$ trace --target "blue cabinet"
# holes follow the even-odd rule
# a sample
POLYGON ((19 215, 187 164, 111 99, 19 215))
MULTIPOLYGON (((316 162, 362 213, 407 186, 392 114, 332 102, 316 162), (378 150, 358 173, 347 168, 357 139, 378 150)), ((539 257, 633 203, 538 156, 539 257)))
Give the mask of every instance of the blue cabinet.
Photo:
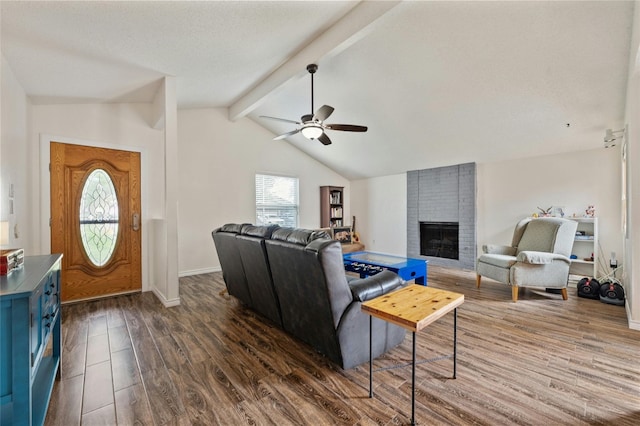
POLYGON ((61 344, 60 275, 62 254, 49 255, 25 257, 24 267, 14 271, 9 275, 0 277, 0 425, 43 425, 54 381, 60 378, 61 344))

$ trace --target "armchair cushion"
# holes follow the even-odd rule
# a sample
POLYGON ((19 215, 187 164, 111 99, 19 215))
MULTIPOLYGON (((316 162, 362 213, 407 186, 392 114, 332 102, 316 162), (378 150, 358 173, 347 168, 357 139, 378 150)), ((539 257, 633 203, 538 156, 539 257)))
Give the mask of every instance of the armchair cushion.
POLYGON ((497 267, 507 269, 514 265, 517 261, 517 258, 514 256, 499 254, 485 254, 480 256, 478 260, 479 264, 483 263, 497 267))
POLYGON ((521 251, 517 257, 517 261, 532 264, 550 264, 557 260, 564 261, 570 264, 570 260, 564 256, 559 254, 543 252, 531 251, 521 251))
POLYGON ((557 231, 558 233, 558 224, 550 220, 534 220, 529 222, 518 245, 518 253, 524 251, 553 252, 557 231))

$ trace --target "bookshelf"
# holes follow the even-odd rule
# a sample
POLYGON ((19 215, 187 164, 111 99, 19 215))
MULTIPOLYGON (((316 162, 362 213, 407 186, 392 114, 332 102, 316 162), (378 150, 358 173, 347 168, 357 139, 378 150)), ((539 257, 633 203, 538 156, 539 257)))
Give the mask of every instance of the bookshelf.
POLYGON ((597 261, 599 256, 598 249, 598 218, 593 218, 567 218, 577 222, 578 226, 572 250, 572 254, 576 255, 577 259, 571 259, 570 274, 573 275, 592 277, 598 277, 597 261), (585 260, 590 258, 593 254, 593 260, 585 260))
POLYGON ((344 226, 344 187, 330 186, 320 186, 321 223, 319 227, 323 228, 340 226, 344 226))

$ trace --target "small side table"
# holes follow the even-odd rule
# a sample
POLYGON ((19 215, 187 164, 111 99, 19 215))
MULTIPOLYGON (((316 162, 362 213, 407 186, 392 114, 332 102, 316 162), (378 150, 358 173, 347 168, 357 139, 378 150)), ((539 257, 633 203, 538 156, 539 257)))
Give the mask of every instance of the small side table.
POLYGON ((454 311, 453 374, 453 378, 456 378, 457 315, 457 309, 464 301, 464 295, 448 291, 420 285, 412 284, 399 290, 362 303, 362 311, 370 315, 370 335, 369 390, 369 397, 373 398, 372 383, 373 376, 372 361, 372 344, 371 327, 373 316, 402 327, 412 332, 413 342, 412 365, 412 405, 411 424, 415 426, 415 378, 416 356, 416 333, 449 312, 454 311))

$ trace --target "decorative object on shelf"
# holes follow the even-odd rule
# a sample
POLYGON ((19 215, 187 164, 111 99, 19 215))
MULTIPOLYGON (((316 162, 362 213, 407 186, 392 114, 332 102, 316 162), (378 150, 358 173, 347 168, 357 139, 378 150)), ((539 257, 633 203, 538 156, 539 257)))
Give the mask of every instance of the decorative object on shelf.
POLYGON ((565 214, 565 208, 561 206, 553 206, 551 209, 551 216, 555 217, 559 217, 564 218, 565 214))
POLYGON ((541 213, 538 215, 541 217, 550 217, 551 215, 552 206, 546 209, 543 209, 539 207, 537 207, 540 211, 541 213))
POLYGON ((591 218, 595 217, 595 209, 594 205, 589 205, 585 211, 585 217, 591 218))
POLYGON ((0 250, 0 275, 8 275, 13 271, 19 268, 23 265, 24 261, 24 250, 20 248, 18 249, 6 249, 0 250))
POLYGON ((333 239, 338 241, 343 244, 351 244, 352 240, 352 232, 351 227, 341 227, 335 226, 337 227, 332 228, 333 239))
POLYGON ((360 238, 359 233, 356 232, 356 217, 354 216, 352 216, 352 242, 354 243, 358 243, 360 242, 360 238))

